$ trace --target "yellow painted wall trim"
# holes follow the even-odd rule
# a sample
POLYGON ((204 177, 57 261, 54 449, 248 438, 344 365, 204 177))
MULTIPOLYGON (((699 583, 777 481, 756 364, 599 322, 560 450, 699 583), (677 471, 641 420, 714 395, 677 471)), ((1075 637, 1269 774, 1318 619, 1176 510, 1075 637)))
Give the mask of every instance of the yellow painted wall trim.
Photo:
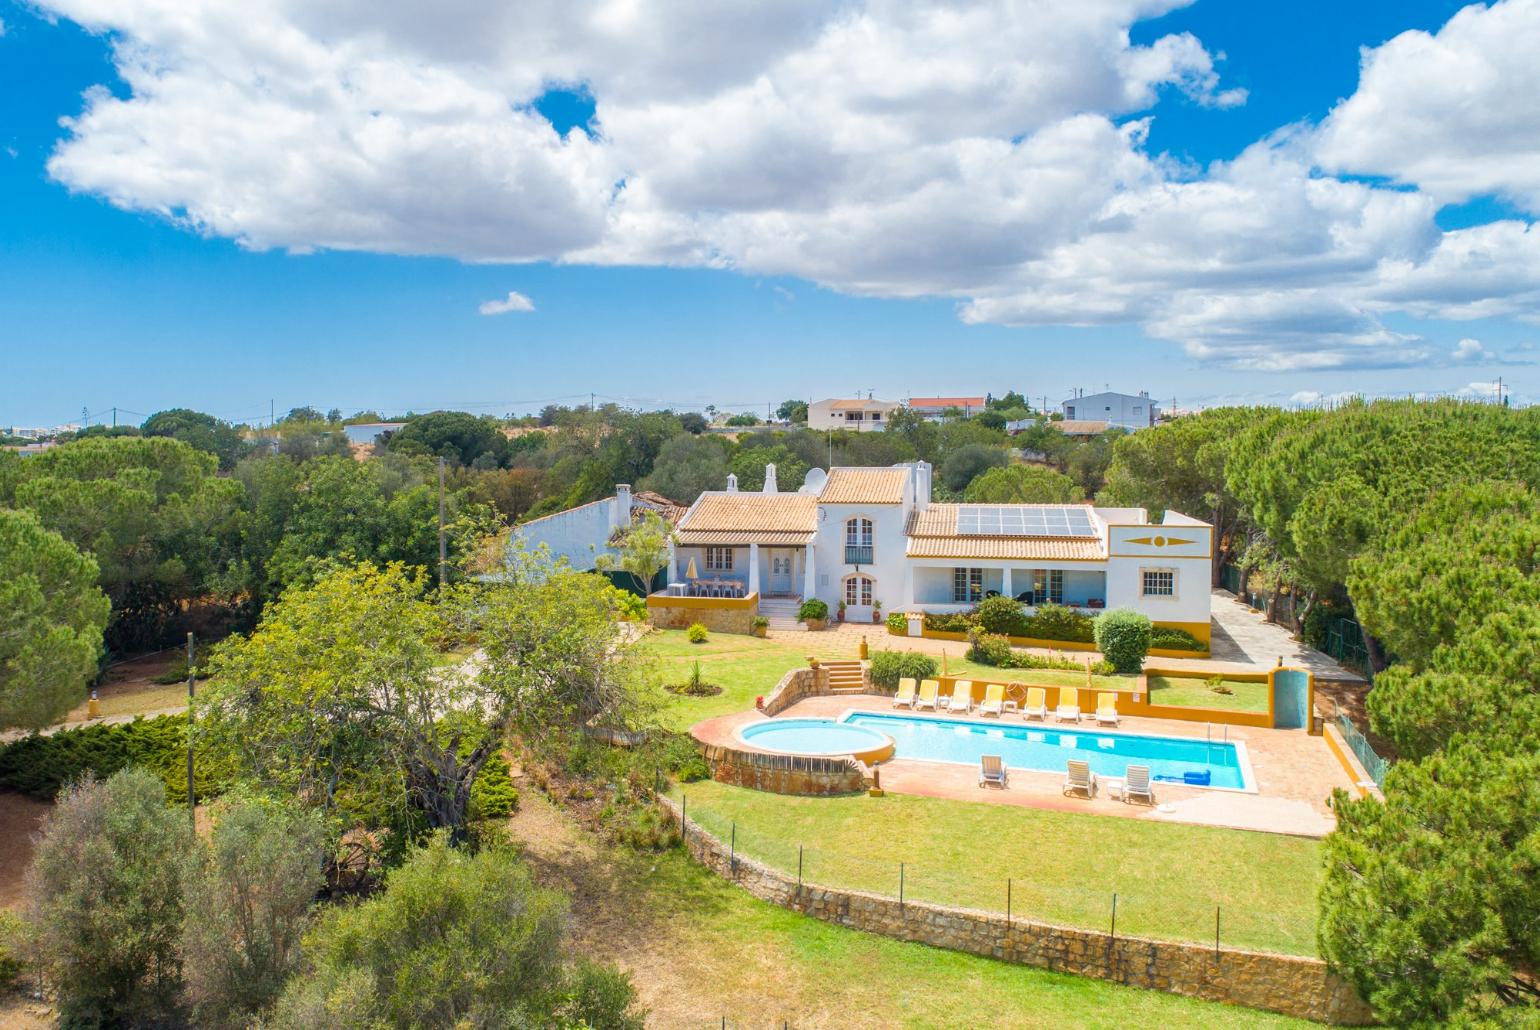
POLYGON ((751 609, 757 607, 759 595, 755 593, 742 598, 679 597, 665 594, 651 594, 646 598, 648 607, 700 609, 724 609, 728 610, 751 609))

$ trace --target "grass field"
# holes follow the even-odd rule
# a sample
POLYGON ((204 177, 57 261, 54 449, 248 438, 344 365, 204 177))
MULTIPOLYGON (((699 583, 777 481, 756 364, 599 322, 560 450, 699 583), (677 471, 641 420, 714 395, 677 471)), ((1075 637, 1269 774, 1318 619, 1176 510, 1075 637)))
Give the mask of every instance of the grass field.
POLYGON ((1210 688, 1206 679, 1151 675, 1148 679, 1151 704, 1204 708, 1253 713, 1267 713, 1268 707, 1268 683, 1226 679, 1221 682, 1233 692, 1229 694, 1218 693, 1210 688))
MULTIPOLYGON (((700 660, 703 679, 724 688, 721 695, 699 698, 670 695, 667 718, 671 725, 683 729, 700 720, 752 708, 756 696, 768 694, 789 670, 805 666, 808 654, 824 659, 852 659, 856 657, 847 638, 810 633, 791 640, 772 640, 738 635, 714 634, 703 644, 690 644, 682 630, 664 630, 647 635, 640 647, 658 660, 664 682, 681 682, 689 676, 694 660, 700 660)), ((967 645, 960 642, 946 660, 946 674, 1002 682, 1026 682, 1048 686, 1085 684, 1084 671, 1001 669, 975 664, 961 657, 967 645)), ((1130 689, 1132 677, 1095 676, 1092 683, 1102 689, 1130 689)), ((868 643, 873 651, 882 649, 888 635, 883 627, 874 627, 868 643)))
POLYGON ((820 922, 759 901, 699 866, 677 849, 660 854, 641 854, 604 845, 533 791, 509 825, 541 878, 573 895, 570 945, 577 954, 618 963, 630 973, 651 1012, 648 1026, 681 1027, 781 1027, 784 1022, 802 1030, 826 1028, 1004 1026, 1024 1028, 1198 1026, 1221 1029, 1307 1026, 1280 1016, 1065 975, 897 941, 820 922))
POLYGON ((1216 905, 1220 908, 1221 940, 1230 945, 1306 956, 1315 954, 1315 890, 1321 850, 1317 841, 1289 836, 905 795, 808 798, 783 796, 704 781, 677 787, 674 796, 687 795, 689 817, 726 840, 735 824, 738 851, 795 874, 801 845, 804 878, 809 882, 898 894, 901 862, 906 898, 1004 912, 1009 878, 1012 910, 1024 916, 1087 928, 1108 928, 1116 891, 1118 932, 1174 940, 1213 941, 1216 905))

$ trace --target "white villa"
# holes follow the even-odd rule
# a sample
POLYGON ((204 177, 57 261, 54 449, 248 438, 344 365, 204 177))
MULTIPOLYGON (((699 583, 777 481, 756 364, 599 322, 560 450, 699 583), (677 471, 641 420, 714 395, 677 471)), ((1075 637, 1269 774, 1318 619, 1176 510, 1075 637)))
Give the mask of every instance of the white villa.
MULTIPOLYGON (((779 493, 773 466, 768 466, 764 491, 739 491, 732 476, 725 491, 706 491, 679 517, 667 579, 677 592, 689 592, 689 575, 758 602, 774 600, 766 610, 785 611, 787 602, 816 597, 835 607, 844 601, 849 621, 869 622, 878 605, 883 613, 963 611, 991 594, 1014 596, 1030 607, 1049 601, 1091 612, 1123 606, 1145 612, 1155 623, 1183 629, 1208 642, 1213 527, 1201 521, 1169 510, 1159 523, 1151 523, 1144 509, 1067 505, 932 503, 930 464, 919 462, 889 467, 841 467, 810 470, 800 491, 779 493)), ((568 556, 602 547, 618 520, 578 517, 554 540, 544 540, 583 508, 522 526, 519 534, 529 543, 549 542, 568 556), (582 521, 596 540, 577 541, 582 521)))
POLYGON ((815 401, 809 405, 808 418, 808 428, 814 430, 836 429, 861 432, 885 430, 887 418, 900 406, 898 402, 858 397, 854 398, 834 398, 815 401))

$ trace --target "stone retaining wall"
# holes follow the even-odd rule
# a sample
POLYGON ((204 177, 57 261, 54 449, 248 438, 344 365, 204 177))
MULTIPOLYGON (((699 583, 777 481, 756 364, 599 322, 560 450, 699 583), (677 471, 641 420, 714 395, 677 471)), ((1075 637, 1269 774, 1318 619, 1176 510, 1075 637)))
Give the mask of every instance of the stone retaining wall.
POLYGON ((775 687, 765 698, 761 709, 767 717, 774 717, 807 697, 828 694, 828 678, 827 669, 796 668, 785 674, 775 687))
MULTIPOLYGON (((1328 971, 1318 959, 1125 937, 926 903, 902 902, 892 897, 799 883, 793 877, 753 860, 731 856, 730 847, 689 820, 685 842, 692 856, 761 899, 830 923, 896 938, 1076 975, 1275 1012, 1299 1018, 1348 1025, 1370 1025, 1373 1015, 1349 985, 1328 971)), ((660 799, 675 819, 680 819, 680 808, 670 799, 660 799)))
POLYGON ((649 597, 648 606, 648 617, 652 625, 658 628, 685 629, 697 622, 703 624, 710 632, 746 635, 753 633, 752 624, 757 610, 753 607, 689 607, 657 602, 649 597))
POLYGON ((864 768, 853 759, 770 754, 740 750, 719 745, 701 744, 701 750, 715 780, 751 789, 798 796, 828 796, 857 793, 867 789, 870 783, 864 768))

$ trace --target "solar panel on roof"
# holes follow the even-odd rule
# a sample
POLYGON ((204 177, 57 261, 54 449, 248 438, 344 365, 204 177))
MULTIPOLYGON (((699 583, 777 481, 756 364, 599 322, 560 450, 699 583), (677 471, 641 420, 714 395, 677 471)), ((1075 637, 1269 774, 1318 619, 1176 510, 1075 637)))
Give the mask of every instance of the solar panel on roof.
POLYGON ((1048 507, 970 505, 959 507, 957 515, 957 534, 962 535, 1020 536, 1055 536, 1088 537, 1098 535, 1087 509, 1072 506, 1048 507))

